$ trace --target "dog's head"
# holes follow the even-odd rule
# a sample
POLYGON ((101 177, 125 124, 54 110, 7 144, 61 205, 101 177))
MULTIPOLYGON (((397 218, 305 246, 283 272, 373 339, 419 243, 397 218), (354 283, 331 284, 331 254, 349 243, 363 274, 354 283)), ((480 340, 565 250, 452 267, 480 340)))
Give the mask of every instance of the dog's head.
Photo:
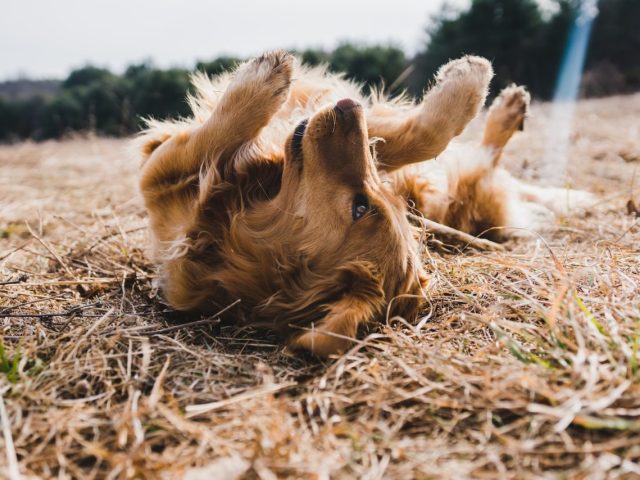
MULTIPOLYGON (((318 331, 302 333, 292 343, 323 355, 342 350, 350 344, 338 335, 353 336, 358 325, 375 316, 388 313, 407 315, 413 314, 418 304, 424 277, 414 230, 406 218, 406 205, 404 200, 393 194, 389 185, 379 178, 371 149, 363 108, 356 102, 346 99, 320 111, 297 126, 286 142, 284 167, 280 192, 274 202, 288 230, 282 240, 289 245, 287 250, 299 256, 292 291, 300 287, 303 304, 297 306, 307 325, 310 317, 318 331)), ((264 307, 270 311, 278 302, 273 300, 264 307)), ((289 311, 289 322, 297 316, 294 308, 289 311)))

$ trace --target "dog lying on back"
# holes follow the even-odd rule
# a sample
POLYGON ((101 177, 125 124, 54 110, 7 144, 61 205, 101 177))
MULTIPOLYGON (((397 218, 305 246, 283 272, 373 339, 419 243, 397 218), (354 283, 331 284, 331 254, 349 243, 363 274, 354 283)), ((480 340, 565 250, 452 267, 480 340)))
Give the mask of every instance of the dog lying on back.
POLYGON ((210 79, 202 75, 193 78, 197 93, 190 100, 194 118, 171 122, 152 122, 140 138, 143 156, 140 185, 149 214, 155 256, 160 267, 162 290, 169 305, 179 310, 214 312, 240 298, 244 320, 270 326, 284 335, 290 346, 325 356, 346 350, 355 336, 359 325, 387 315, 416 316, 422 303, 427 276, 421 258, 420 231, 407 220, 409 210, 472 235, 488 232, 498 239, 513 230, 491 228, 508 226, 535 229, 539 220, 566 203, 566 191, 526 186, 497 167, 502 150, 513 133, 522 128, 530 99, 525 89, 513 86, 503 91, 489 111, 482 145, 428 162, 418 163, 438 156, 482 108, 493 72, 488 60, 470 56, 447 63, 437 74, 436 83, 419 104, 379 97, 364 98, 358 86, 320 68, 305 68, 286 52, 275 51, 241 65, 235 72, 210 79))

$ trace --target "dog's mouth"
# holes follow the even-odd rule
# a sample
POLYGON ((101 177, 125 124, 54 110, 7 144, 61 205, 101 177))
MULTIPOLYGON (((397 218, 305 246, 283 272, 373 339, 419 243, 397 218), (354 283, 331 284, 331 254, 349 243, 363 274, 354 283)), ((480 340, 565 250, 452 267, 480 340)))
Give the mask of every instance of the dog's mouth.
POLYGON ((348 97, 339 101, 333 106, 319 112, 309 119, 302 120, 295 128, 290 141, 290 149, 293 160, 302 163, 303 157, 303 144, 307 141, 317 144, 340 141, 349 137, 353 137, 348 140, 350 144, 357 143, 360 138, 352 138, 366 136, 366 130, 362 105, 348 97), (309 136, 309 140, 304 139, 309 136))
POLYGON ((299 172, 305 171, 309 177, 319 176, 340 184, 346 184, 360 189, 373 166, 369 148, 366 121, 363 107, 357 102, 351 99, 342 99, 332 106, 322 109, 310 118, 299 123, 289 139, 287 151, 290 164, 299 172))
MULTIPOLYGON (((309 121, 306 130, 306 134, 312 139, 321 143, 327 141, 338 141, 342 138, 352 135, 361 136, 366 135, 366 122, 364 118, 364 111, 362 105, 352 99, 346 98, 337 102, 333 107, 329 107, 315 114, 309 121)), ((354 143, 352 138, 350 143, 354 143)))

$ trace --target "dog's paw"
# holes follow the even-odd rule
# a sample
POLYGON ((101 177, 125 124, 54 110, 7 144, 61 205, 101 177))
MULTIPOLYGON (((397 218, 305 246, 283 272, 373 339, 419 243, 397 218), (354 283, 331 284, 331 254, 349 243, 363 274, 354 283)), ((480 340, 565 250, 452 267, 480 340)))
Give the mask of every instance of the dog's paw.
POLYGON ((459 59, 453 60, 442 66, 439 70, 436 76, 436 87, 446 87, 450 86, 454 88, 458 94, 462 95, 469 96, 477 102, 483 103, 487 93, 489 84, 493 76, 493 70, 490 62, 486 58, 475 56, 466 56, 459 59))
POLYGON ((436 76, 436 84, 425 99, 425 112, 426 116, 432 116, 434 111, 438 112, 439 118, 448 118, 446 127, 450 127, 450 131, 455 135, 459 134, 463 129, 477 114, 484 104, 488 91, 488 87, 493 75, 493 70, 490 62, 482 57, 472 56, 467 56, 451 61, 440 68, 436 76))
POLYGON ((598 199, 594 194, 583 190, 569 189, 565 189, 563 194, 555 204, 553 208, 554 212, 559 215, 567 216, 571 214, 581 214, 586 212, 597 203, 598 199))
POLYGON ((551 211, 556 215, 565 216, 576 213, 586 212, 596 204, 598 200, 596 196, 591 193, 586 191, 567 188, 549 187, 543 187, 531 185, 520 184, 520 199, 526 202, 539 204, 551 211))
POLYGON ((463 79, 488 86, 493 74, 493 70, 490 62, 485 58, 477 56, 468 55, 461 58, 450 61, 439 69, 436 78, 438 82, 444 82, 448 80, 463 79))
POLYGON ((494 101, 489 110, 487 121, 493 123, 495 127, 510 132, 517 130, 523 130, 526 117, 529 115, 530 95, 524 87, 513 84, 501 90, 499 95, 494 101))
POLYGON ((283 50, 276 50, 264 54, 256 58, 249 62, 240 74, 240 80, 248 80, 258 82, 264 90, 270 92, 275 98, 284 95, 288 92, 291 82, 294 65, 294 56, 283 50))

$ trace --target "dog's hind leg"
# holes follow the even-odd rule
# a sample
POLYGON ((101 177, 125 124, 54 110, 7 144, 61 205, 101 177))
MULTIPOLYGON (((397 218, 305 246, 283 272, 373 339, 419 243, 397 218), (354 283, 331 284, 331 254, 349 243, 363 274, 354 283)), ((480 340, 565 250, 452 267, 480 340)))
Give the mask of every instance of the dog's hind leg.
MULTIPOLYGON (((530 96, 524 88, 513 85, 504 89, 494 101, 488 112, 484 134, 480 148, 475 147, 467 153, 459 146, 460 154, 443 158, 447 172, 447 197, 451 200, 448 204, 442 220, 446 225, 477 235, 487 231, 486 235, 494 240, 508 237, 512 232, 506 232, 500 228, 515 224, 512 213, 519 201, 516 194, 518 182, 506 171, 496 167, 506 144, 515 132, 523 129, 525 117, 528 113, 530 96)), ((528 220, 522 223, 525 227, 532 222, 528 220)))
MULTIPOLYGON (((524 121, 528 111, 530 96, 524 88, 513 85, 504 89, 493 103, 488 112, 483 138, 480 148, 469 145, 455 145, 443 154, 442 162, 446 172, 446 183, 437 188, 422 189, 413 194, 416 205, 427 217, 468 233, 478 235, 489 229, 488 238, 499 239, 506 236, 502 230, 490 230, 499 227, 515 224, 511 214, 519 200, 517 193, 519 182, 507 172, 496 167, 506 144, 515 132, 523 129, 524 121)), ((404 177, 411 180, 411 169, 426 168, 430 165, 417 166, 405 170, 404 177)), ((531 223, 528 219, 517 225, 526 226, 531 223)), ((421 184, 413 180, 414 185, 421 184)))
POLYGON ((293 68, 293 56, 283 51, 276 51, 265 54, 242 65, 235 73, 233 78, 209 119, 200 127, 191 132, 176 135, 157 147, 142 169, 141 187, 143 191, 158 185, 165 185, 195 175, 199 175, 202 171, 213 172, 219 177, 228 175, 234 168, 233 159, 238 158, 237 151, 254 140, 286 100, 289 92, 293 68))
POLYGON ((505 146, 515 132, 524 129, 524 122, 529 112, 530 96, 524 87, 513 84, 503 89, 500 94, 494 101, 489 109, 487 117, 482 141, 482 145, 492 151, 493 157, 493 166, 497 166, 505 146))
POLYGON ((425 96, 421 104, 407 110, 382 103, 376 103, 370 108, 367 119, 369 138, 377 137, 383 139, 376 146, 379 169, 386 171, 393 171, 406 165, 430 159, 442 152, 453 138, 461 133, 465 127, 477 114, 484 103, 493 71, 490 62, 481 57, 467 56, 448 63, 441 67, 436 77, 436 84, 425 96))
MULTIPOLYGON (((497 167, 504 148, 515 132, 523 130, 525 120, 529 112, 530 95, 523 87, 514 84, 504 89, 494 101, 488 112, 482 142, 483 147, 490 149, 492 156, 492 166, 497 167)), ((573 209, 586 207, 594 203, 595 198, 588 192, 564 188, 544 187, 527 184, 518 180, 503 172, 502 177, 510 177, 509 182, 513 190, 517 192, 521 202, 532 204, 538 204, 556 214, 567 215, 573 209)))

